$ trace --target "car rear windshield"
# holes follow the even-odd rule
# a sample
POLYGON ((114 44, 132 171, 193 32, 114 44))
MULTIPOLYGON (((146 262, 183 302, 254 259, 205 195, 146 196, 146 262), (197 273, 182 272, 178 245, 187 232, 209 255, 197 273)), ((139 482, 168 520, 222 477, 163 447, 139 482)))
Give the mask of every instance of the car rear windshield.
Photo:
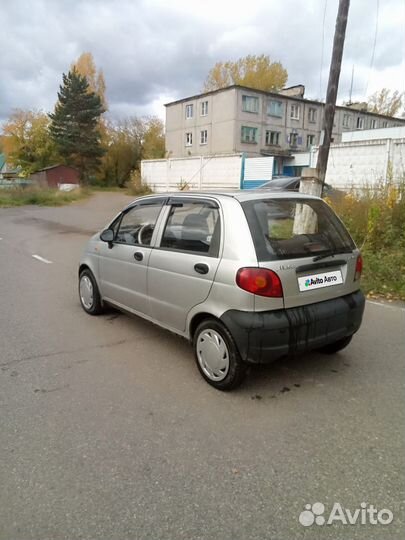
POLYGON ((348 232, 344 226, 327 204, 320 200, 306 200, 291 198, 287 199, 274 199, 252 200, 241 203, 249 225, 259 261, 294 258, 349 252, 353 251, 355 245, 348 232))

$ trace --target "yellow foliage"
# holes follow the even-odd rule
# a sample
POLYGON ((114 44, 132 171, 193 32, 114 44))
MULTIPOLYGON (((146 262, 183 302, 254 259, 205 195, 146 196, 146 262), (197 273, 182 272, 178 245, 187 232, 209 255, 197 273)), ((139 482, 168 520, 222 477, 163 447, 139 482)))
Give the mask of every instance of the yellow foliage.
POLYGON ((149 117, 144 120, 144 129, 142 157, 144 159, 157 159, 165 157, 165 147, 164 126, 162 121, 156 117, 149 117))
POLYGON ((398 188, 394 185, 390 185, 388 188, 387 193, 387 207, 392 210, 397 203, 399 196, 399 192, 398 188))
POLYGON ((396 116, 400 111, 403 107, 405 103, 405 93, 397 91, 390 92, 392 91, 386 88, 382 88, 382 89, 376 92, 368 98, 368 109, 372 112, 382 114, 389 116, 396 116))
POLYGON ((7 156, 8 161, 15 166, 21 167, 23 174, 27 175, 39 169, 57 162, 60 158, 57 154, 54 144, 49 136, 48 129, 50 120, 47 114, 41 111, 28 111, 17 109, 12 113, 10 117, 3 126, 3 150, 7 156))
POLYGON ((258 56, 254 55, 250 55, 240 58, 236 61, 217 62, 214 67, 210 70, 204 85, 204 91, 209 91, 227 87, 234 84, 253 88, 265 91, 276 91, 282 89, 286 84, 288 75, 286 70, 280 62, 272 62, 269 56, 263 54, 258 56))
POLYGON ((107 110, 108 108, 105 94, 106 90, 106 86, 102 69, 97 70, 97 68, 93 56, 90 52, 84 52, 79 57, 72 65, 71 69, 75 68, 80 75, 85 76, 89 85, 89 89, 100 97, 104 109, 107 110))

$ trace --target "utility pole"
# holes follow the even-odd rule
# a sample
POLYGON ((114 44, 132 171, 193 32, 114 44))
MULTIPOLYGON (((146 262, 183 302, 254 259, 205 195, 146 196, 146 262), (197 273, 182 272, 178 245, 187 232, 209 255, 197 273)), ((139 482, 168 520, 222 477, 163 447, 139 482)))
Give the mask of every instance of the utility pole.
POLYGON ((350 0, 339 0, 338 12, 336 22, 331 63, 330 68, 327 91, 322 124, 321 137, 318 153, 316 168, 318 172, 318 181, 321 186, 321 195, 323 192, 331 139, 340 74, 348 15, 350 0))
MULTIPOLYGON (((322 125, 316 168, 309 168, 303 169, 300 185, 300 192, 322 197, 323 193, 328 159, 331 139, 341 66, 347 22, 350 0, 339 0, 338 12, 336 22, 332 54, 322 125)), ((305 234, 314 232, 316 229, 316 216, 312 210, 306 205, 297 205, 293 229, 295 234, 305 234)))

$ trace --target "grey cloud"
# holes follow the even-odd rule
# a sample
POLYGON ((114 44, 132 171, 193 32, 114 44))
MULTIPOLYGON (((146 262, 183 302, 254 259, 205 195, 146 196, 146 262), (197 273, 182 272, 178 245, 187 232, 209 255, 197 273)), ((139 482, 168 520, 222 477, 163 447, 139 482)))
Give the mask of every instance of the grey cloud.
MULTIPOLYGON (((112 115, 145 114, 161 96, 183 97, 200 91, 209 68, 217 61, 246 55, 266 53, 286 66, 289 73, 289 84, 304 83, 309 97, 322 97, 326 88, 337 2, 329 2, 327 8, 321 96, 319 88, 323 9, 325 0, 251 1, 255 15, 240 18, 236 24, 230 10, 229 17, 221 20, 214 11, 203 17, 201 12, 208 9, 204 3, 189 1, 186 10, 161 1, 101 0, 68 1, 34 0, 15 0, 2 6, 2 32, 0 36, 0 71, 3 83, 0 92, 0 120, 6 118, 13 107, 53 109, 62 75, 82 51, 93 52, 97 66, 103 69, 107 85, 107 95, 112 115)), ((351 4, 341 81, 341 98, 347 98, 350 82, 352 65, 356 65, 355 90, 361 98, 370 77, 370 63, 374 33, 376 2, 359 0, 351 4)), ((404 38, 400 22, 391 14, 402 10, 401 0, 381 1, 378 38, 373 67, 374 75, 388 67, 398 66, 399 73, 404 53, 404 38)))

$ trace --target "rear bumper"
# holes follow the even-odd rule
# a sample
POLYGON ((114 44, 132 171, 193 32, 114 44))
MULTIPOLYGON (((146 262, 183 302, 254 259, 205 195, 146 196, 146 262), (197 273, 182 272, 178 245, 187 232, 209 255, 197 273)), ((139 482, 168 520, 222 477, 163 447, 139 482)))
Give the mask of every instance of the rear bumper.
POLYGON ((282 357, 304 352, 332 343, 355 333, 360 327, 364 310, 365 302, 364 294, 360 291, 341 297, 313 304, 280 310, 257 312, 249 312, 234 310, 229 310, 222 315, 221 320, 227 327, 235 340, 243 360, 252 363, 267 363, 282 357))

